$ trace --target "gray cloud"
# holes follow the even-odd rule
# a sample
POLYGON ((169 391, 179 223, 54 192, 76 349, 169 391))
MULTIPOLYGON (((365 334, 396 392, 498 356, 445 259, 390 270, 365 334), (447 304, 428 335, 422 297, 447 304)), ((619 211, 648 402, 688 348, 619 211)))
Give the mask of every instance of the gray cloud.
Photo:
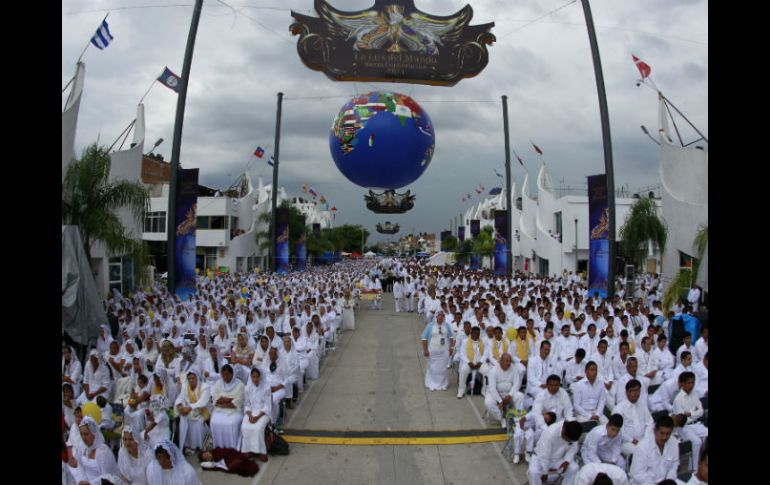
MULTIPOLYGON (((594 75, 584 17, 579 2, 513 34, 504 35, 567 2, 563 0, 536 1, 474 0, 475 23, 495 20, 498 42, 490 48, 490 63, 482 73, 451 88, 385 83, 338 83, 304 67, 288 29, 291 19, 288 11, 246 8, 242 11, 271 30, 214 3, 206 4, 201 18, 189 89, 182 147, 182 163, 187 167, 200 167, 202 184, 226 188, 247 165, 251 175, 270 183, 271 173, 265 161, 250 157, 257 144, 273 151, 276 93, 284 91, 280 180, 291 195, 300 195, 303 182, 311 184, 339 208, 337 223, 361 223, 374 233, 374 225, 387 219, 400 224, 403 234, 415 230, 437 232, 446 228, 451 218, 468 208, 460 198, 469 191, 478 202, 474 188, 481 182, 488 190, 499 183, 492 170, 503 172, 504 150, 500 95, 508 94, 512 147, 517 151, 534 177, 540 163, 531 146, 530 139, 542 148, 555 185, 583 183, 586 175, 604 172, 601 130, 594 75), (367 190, 349 183, 337 170, 328 150, 328 130, 334 116, 350 95, 376 89, 393 90, 411 95, 429 113, 435 125, 437 144, 433 160, 423 176, 409 187, 417 196, 416 208, 404 215, 374 215, 365 209, 362 196, 367 190), (469 100, 493 101, 479 104, 459 102, 469 100), (312 96, 326 99, 297 99, 312 96)), ((592 1, 608 98, 617 185, 642 186, 657 182, 658 149, 638 128, 643 124, 655 132, 658 108, 655 91, 634 85, 639 75, 630 58, 632 52, 652 66, 655 83, 703 132, 708 133, 708 12, 708 0, 652 0, 644 3, 592 1)), ((192 8, 121 9, 110 13, 109 21, 115 40, 104 52, 91 47, 86 55, 86 81, 76 141, 76 153, 101 134, 100 143, 111 143, 135 115, 136 103, 165 65, 180 75, 192 8)), ((64 14, 103 8, 97 0, 71 0, 62 11, 62 87, 74 71, 73 63, 105 13, 64 14)), ((170 159, 177 95, 163 86, 155 86, 145 101, 148 145, 162 136, 166 141, 158 150, 170 159)), ((445 16, 465 6, 465 0, 416 0, 418 9, 445 16)), ((344 11, 368 8, 374 0, 337 0, 332 3, 344 11)), ((303 11, 313 8, 311 0, 291 0, 281 5, 303 11)), ((520 192, 524 172, 513 157, 512 170, 520 192)), ((227 0, 238 8, 254 2, 227 0)))

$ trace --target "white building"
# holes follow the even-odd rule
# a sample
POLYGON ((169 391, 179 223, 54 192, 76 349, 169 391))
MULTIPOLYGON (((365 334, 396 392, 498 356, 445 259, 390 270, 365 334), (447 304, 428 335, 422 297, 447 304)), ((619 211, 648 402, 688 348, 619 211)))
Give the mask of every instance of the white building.
MULTIPOLYGON (((205 197, 198 196, 197 209, 196 248, 196 267, 202 269, 226 267, 232 272, 251 271, 255 266, 264 269, 268 266, 268 253, 260 251, 257 245, 257 233, 269 233, 269 224, 262 221, 264 214, 269 214, 271 210, 272 185, 265 186, 261 178, 258 179, 258 186, 254 187, 249 176, 244 174, 234 197, 228 195, 205 197)), ((152 186, 152 190, 157 196, 151 198, 142 236, 152 247, 160 248, 159 241, 165 244, 167 237, 168 184, 152 186)), ((308 227, 317 222, 322 229, 331 227, 332 217, 330 211, 319 211, 315 205, 295 196, 290 202, 306 217, 305 223, 308 227)), ((277 202, 279 206, 287 197, 285 189, 281 187, 278 191, 277 202)))
MULTIPOLYGON (((543 163, 538 174, 535 194, 529 191, 529 173, 524 178, 521 195, 517 197, 515 179, 513 183, 510 203, 506 205, 506 193, 504 189, 499 195, 485 199, 465 212, 462 218, 466 238, 470 238, 471 219, 479 219, 481 229, 488 226, 494 228, 494 210, 502 210, 512 206, 512 226, 509 230, 513 260, 513 270, 560 276, 563 270, 587 272, 589 255, 588 195, 567 195, 556 198, 549 172, 543 163)), ((616 240, 620 240, 619 231, 631 206, 635 202, 634 198, 620 197, 616 193, 616 240)))

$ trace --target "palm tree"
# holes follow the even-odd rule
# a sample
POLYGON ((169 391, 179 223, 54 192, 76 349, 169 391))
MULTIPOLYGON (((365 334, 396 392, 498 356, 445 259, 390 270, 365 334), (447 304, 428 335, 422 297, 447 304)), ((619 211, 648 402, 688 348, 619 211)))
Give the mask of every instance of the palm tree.
POLYGON ((665 251, 668 230, 665 223, 658 215, 654 200, 647 197, 642 197, 633 204, 619 233, 622 240, 622 247, 625 254, 633 258, 634 262, 641 268, 649 242, 657 244, 661 254, 665 251))
POLYGON ((145 243, 140 239, 133 238, 124 226, 115 211, 126 207, 141 228, 149 204, 149 192, 140 182, 130 182, 125 180, 109 181, 111 161, 106 147, 98 147, 96 142, 86 148, 80 160, 74 160, 68 167, 62 182, 62 224, 77 226, 90 264, 92 244, 99 242, 103 243, 108 254, 117 255, 125 255, 135 258, 135 271, 141 280, 143 275, 142 268, 148 262, 148 253, 145 243))
POLYGON ((495 243, 492 226, 486 226, 481 231, 475 240, 474 245, 474 252, 483 258, 487 257, 492 258, 494 254, 494 249, 495 243))
POLYGON ((685 299, 688 292, 693 283, 697 278, 700 263, 707 247, 708 239, 708 228, 707 224, 701 224, 696 234, 693 243, 693 247, 697 256, 692 263, 692 268, 681 268, 674 277, 665 290, 662 304, 666 311, 670 308, 678 298, 685 299))

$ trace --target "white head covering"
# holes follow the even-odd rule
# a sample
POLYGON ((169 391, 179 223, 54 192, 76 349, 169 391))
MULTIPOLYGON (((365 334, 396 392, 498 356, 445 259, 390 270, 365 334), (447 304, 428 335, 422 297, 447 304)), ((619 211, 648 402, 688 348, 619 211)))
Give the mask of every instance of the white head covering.
POLYGON ((222 390, 225 392, 232 392, 240 381, 236 378, 235 373, 234 367, 230 364, 225 364, 220 371, 220 379, 222 383, 222 390), (225 366, 229 367, 233 375, 232 379, 229 383, 225 381, 223 375, 223 371, 225 366))
POLYGON ((87 454, 104 444, 104 438, 99 428, 99 426, 93 418, 89 416, 84 416, 81 422, 79 427, 86 426, 89 430, 94 436, 94 441, 90 446, 86 445, 84 441, 83 442, 86 447, 86 454, 87 454))
POLYGON ((173 469, 164 471, 155 457, 147 466, 147 480, 150 485, 196 485, 201 483, 197 477, 194 469, 185 459, 178 447, 168 440, 162 440, 155 448, 152 453, 159 448, 164 449, 170 457, 173 469))
POLYGON ((144 442, 143 433, 139 432, 135 432, 131 426, 125 425, 121 434, 121 443, 118 455, 118 465, 121 472, 125 475, 129 470, 133 471, 138 466, 146 466, 146 462, 144 463, 141 462, 144 455, 150 451, 149 443, 144 442), (129 433, 137 443, 138 449, 138 458, 133 458, 130 454, 123 443, 122 436, 129 433))

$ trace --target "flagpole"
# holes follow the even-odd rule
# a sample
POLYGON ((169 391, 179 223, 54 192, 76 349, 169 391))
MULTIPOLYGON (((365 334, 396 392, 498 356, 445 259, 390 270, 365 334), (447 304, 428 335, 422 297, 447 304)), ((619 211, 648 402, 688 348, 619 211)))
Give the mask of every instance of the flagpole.
POLYGON ((176 204, 178 169, 182 138, 182 133, 187 91, 189 80, 194 47, 202 6, 203 0, 196 0, 194 8, 187 40, 182 74, 178 96, 173 139, 172 154, 170 165, 170 183, 168 199, 167 234, 167 246, 168 272, 167 287, 172 296, 176 293, 176 216, 177 204, 176 204))
POLYGON ((277 95, 277 109, 275 135, 275 147, 273 159, 274 163, 273 168, 272 188, 271 193, 272 198, 271 203, 270 244, 270 266, 271 272, 276 272, 275 242, 276 228, 277 191, 278 178, 280 138, 281 116, 283 93, 279 92, 277 95))
MULTIPOLYGON (((151 83, 150 87, 148 89, 140 99, 138 104, 141 104, 142 102, 149 93, 150 91, 154 86, 156 81, 157 81, 157 76, 151 83)), ((162 71, 161 76, 163 73, 162 71)))
MULTIPOLYGON (((89 40, 86 46, 78 58, 76 62, 76 65, 80 62, 83 56, 88 48, 91 44, 91 39, 93 38, 93 34, 92 36, 89 40)), ((109 15, 109 12, 108 12, 101 23, 99 23, 99 28, 101 28, 101 26, 109 15)))
POLYGON ((616 229, 615 218, 616 214, 614 182, 614 173, 611 138, 607 101, 599 51, 591 10, 588 0, 581 0, 585 16, 591 49, 596 80, 601 119, 607 189, 607 197, 609 222, 608 249, 608 280, 607 299, 613 298, 615 294, 615 264, 616 250, 615 246, 616 236, 616 229))
POLYGON ((509 130, 508 108, 507 101, 507 95, 502 96, 505 151, 506 189, 505 190, 506 198, 505 207, 507 211, 506 218, 507 227, 505 236, 507 241, 506 248, 506 273, 508 276, 512 275, 512 243, 511 239, 512 229, 512 211, 510 202, 511 198, 511 166, 510 153, 509 130))

